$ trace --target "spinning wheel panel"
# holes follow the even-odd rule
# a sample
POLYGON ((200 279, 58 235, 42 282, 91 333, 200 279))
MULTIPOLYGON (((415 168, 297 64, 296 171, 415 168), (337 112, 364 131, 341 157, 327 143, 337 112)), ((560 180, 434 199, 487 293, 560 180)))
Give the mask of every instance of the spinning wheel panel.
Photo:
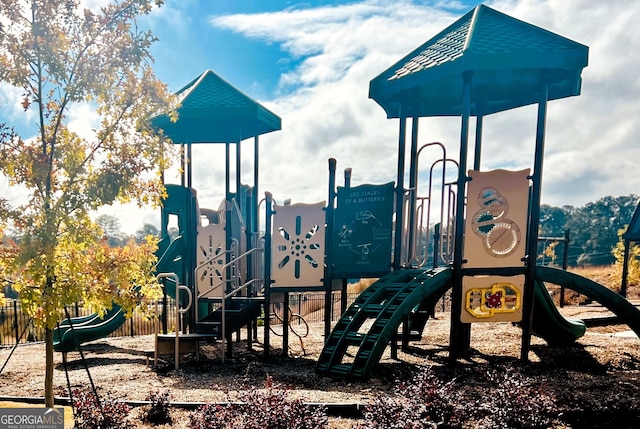
POLYGON ((522 230, 526 232, 529 188, 529 169, 518 171, 496 170, 488 172, 469 171, 470 180, 467 190, 468 202, 464 251, 465 267, 515 267, 524 265, 525 249, 522 230))

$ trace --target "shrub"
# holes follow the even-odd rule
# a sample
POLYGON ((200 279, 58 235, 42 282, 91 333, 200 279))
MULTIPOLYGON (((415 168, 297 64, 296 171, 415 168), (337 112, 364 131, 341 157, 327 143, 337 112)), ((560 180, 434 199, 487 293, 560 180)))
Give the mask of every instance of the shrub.
POLYGON ((287 391, 274 384, 272 378, 268 376, 265 385, 266 391, 262 392, 252 387, 240 397, 244 404, 236 406, 239 416, 238 427, 249 429, 260 429, 264 428, 277 429, 287 429, 291 428, 304 429, 319 429, 327 427, 328 419, 325 407, 312 407, 304 403, 302 399, 287 400, 287 391))
POLYGON ((545 388, 545 384, 523 375, 520 370, 512 366, 502 368, 487 370, 484 376, 492 385, 483 395, 476 400, 466 404, 465 408, 468 415, 481 422, 483 428, 544 428, 549 427, 560 414, 556 406, 556 397, 545 388))
POLYGON ((170 400, 172 396, 167 392, 162 393, 158 391, 150 391, 145 398, 145 400, 150 402, 149 408, 145 412, 143 419, 148 422, 154 424, 160 424, 171 423, 172 419, 170 414, 171 408, 170 400))
POLYGON ((242 403, 226 407, 210 404, 202 406, 189 415, 189 429, 221 429, 228 428, 261 429, 267 428, 272 429, 318 429, 327 428, 328 420, 325 407, 312 407, 304 403, 302 399, 288 399, 286 390, 275 385, 271 377, 267 377, 264 392, 251 386, 240 398, 242 403))
POLYGON ((219 405, 211 404, 200 405, 200 407, 189 414, 189 429, 224 429, 230 423, 231 415, 228 408, 225 408, 219 405))
POLYGON ((92 392, 75 389, 73 392, 73 403, 76 410, 76 415, 75 428, 80 429, 117 429, 131 427, 127 420, 130 410, 129 406, 106 395, 101 399, 92 392))
POLYGON ((450 427, 456 423, 455 414, 455 407, 458 395, 453 387, 453 382, 445 382, 439 379, 430 372, 424 372, 417 375, 408 382, 398 384, 393 396, 379 395, 365 409, 363 413, 363 422, 356 427, 362 429, 388 428, 393 429, 422 429, 439 427, 443 425, 450 427))

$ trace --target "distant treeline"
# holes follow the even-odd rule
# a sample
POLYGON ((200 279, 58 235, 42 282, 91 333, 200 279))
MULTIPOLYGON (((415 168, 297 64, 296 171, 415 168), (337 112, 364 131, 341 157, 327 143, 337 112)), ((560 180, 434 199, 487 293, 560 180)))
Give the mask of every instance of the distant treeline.
MULTIPOLYGON (((612 252, 619 240, 618 234, 620 229, 626 228, 640 200, 640 196, 633 194, 625 196, 607 196, 586 204, 582 207, 576 207, 568 205, 556 207, 545 204, 541 206, 539 237, 564 237, 565 231, 569 229, 570 243, 568 250, 568 262, 569 266, 584 265, 608 265, 616 262, 612 252)), ((106 238, 110 245, 119 245, 131 238, 141 242, 145 235, 158 235, 158 229, 153 225, 145 224, 132 236, 127 236, 120 231, 120 225, 117 218, 110 216, 103 215, 96 219, 105 232, 106 238)), ((561 265, 564 254, 564 248, 561 243, 555 246, 555 264, 561 265)), ((540 242, 540 255, 550 243, 540 242)), ((543 263, 550 262, 548 257, 543 263)), ((170 231, 176 235, 178 231, 170 231)))
MULTIPOLYGON (((615 262, 612 250, 620 240, 619 231, 627 227, 640 200, 639 195, 631 194, 632 195, 615 197, 607 196, 578 208, 568 205, 557 207, 544 204, 541 206, 540 223, 541 230, 539 236, 544 237, 564 237, 565 230, 569 230, 570 242, 568 250, 568 262, 570 266, 583 265, 608 265, 615 262)), ((557 245, 555 253, 559 264, 562 259, 562 245, 557 245)), ((545 247, 543 242, 540 247, 545 247)))

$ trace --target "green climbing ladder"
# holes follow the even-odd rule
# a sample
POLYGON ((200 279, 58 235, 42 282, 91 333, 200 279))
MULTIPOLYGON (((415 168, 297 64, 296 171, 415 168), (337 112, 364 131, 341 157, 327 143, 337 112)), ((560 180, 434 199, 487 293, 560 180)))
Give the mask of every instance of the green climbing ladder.
POLYGON ((395 271, 383 276, 360 295, 341 317, 328 338, 316 364, 316 373, 336 377, 344 377, 354 379, 367 379, 379 361, 386 347, 397 333, 399 324, 426 300, 435 303, 446 291, 450 286, 452 272, 450 268, 428 270, 416 269, 395 271))

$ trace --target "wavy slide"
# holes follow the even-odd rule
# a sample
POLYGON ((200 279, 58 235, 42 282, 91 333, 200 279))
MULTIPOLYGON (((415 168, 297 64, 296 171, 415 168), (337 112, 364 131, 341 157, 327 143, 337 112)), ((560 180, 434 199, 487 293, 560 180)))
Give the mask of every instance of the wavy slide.
POLYGON ((106 312, 102 318, 95 314, 89 316, 67 319, 61 323, 60 327, 54 330, 54 341, 53 346, 55 351, 60 352, 66 352, 78 350, 79 345, 85 342, 96 340, 107 336, 121 326, 126 320, 124 312, 118 304, 113 304, 112 308, 106 312))
MULTIPOLYGON (((64 320, 58 328, 54 329, 54 350, 58 352, 67 352, 77 350, 82 343, 97 340, 107 336, 119 328, 126 320, 124 312, 121 307, 114 303, 111 309, 107 311, 102 318, 97 313, 87 316, 78 317, 64 320)), ((172 265, 183 250, 183 242, 182 237, 178 237, 167 246, 159 242, 159 250, 166 248, 160 257, 156 266, 156 272, 167 272, 172 265)))

